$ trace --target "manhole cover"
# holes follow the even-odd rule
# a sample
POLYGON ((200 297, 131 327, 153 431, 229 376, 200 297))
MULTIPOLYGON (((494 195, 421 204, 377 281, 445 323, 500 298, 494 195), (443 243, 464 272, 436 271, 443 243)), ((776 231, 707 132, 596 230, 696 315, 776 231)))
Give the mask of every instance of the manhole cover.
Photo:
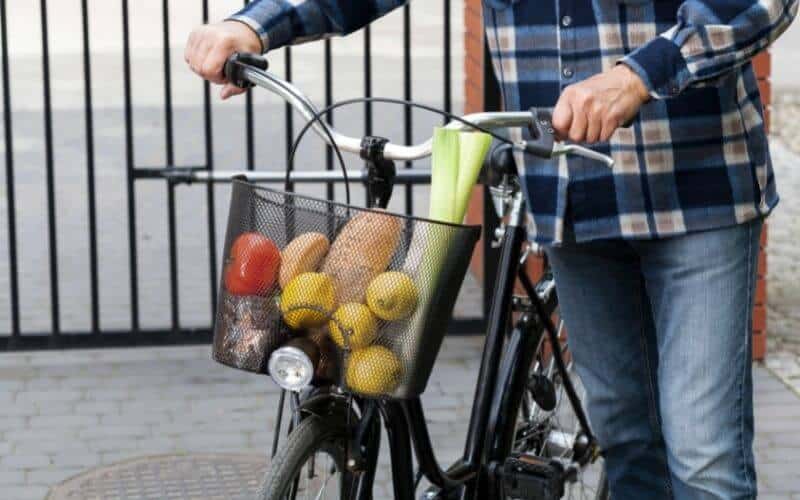
POLYGON ((231 500, 253 500, 266 467, 266 458, 258 456, 217 454, 213 455, 177 455, 146 457, 93 469, 72 478, 53 488, 46 500, 231 500))

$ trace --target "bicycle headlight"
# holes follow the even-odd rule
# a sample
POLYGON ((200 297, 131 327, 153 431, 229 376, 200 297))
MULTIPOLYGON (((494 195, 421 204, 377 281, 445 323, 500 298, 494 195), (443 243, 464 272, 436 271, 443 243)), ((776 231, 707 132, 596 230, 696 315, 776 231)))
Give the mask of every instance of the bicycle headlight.
POLYGON ((313 379, 319 358, 319 351, 315 344, 309 340, 304 338, 291 339, 286 345, 275 350, 270 356, 268 363, 269 376, 282 388, 291 391, 299 391, 310 385, 313 379))

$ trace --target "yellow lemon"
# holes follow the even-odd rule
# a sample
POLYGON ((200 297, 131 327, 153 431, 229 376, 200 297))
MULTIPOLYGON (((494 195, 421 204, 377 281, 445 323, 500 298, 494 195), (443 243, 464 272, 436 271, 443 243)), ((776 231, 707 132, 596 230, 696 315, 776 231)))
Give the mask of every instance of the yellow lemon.
POLYGON ((352 352, 347 361, 345 380, 350 389, 361 394, 371 396, 385 395, 391 393, 399 384, 402 373, 402 366, 398 357, 390 350, 382 346, 375 345, 352 352))
POLYGON ((367 306, 359 303, 351 302, 343 305, 338 308, 334 314, 332 319, 329 323, 330 336, 339 347, 346 347, 345 338, 349 343, 350 349, 359 349, 368 346, 373 343, 377 336, 378 326, 377 319, 367 306))
POLYGON ((419 292, 414 282, 407 274, 396 271, 389 271, 380 274, 371 281, 366 292, 366 298, 369 308, 380 318, 388 321, 392 321, 406 318, 412 314, 417 306, 419 292))
POLYGON ((302 329, 323 325, 329 318, 335 306, 333 282, 330 277, 323 273, 309 272, 300 274, 288 282, 281 295, 280 308, 286 323, 293 329, 302 329))

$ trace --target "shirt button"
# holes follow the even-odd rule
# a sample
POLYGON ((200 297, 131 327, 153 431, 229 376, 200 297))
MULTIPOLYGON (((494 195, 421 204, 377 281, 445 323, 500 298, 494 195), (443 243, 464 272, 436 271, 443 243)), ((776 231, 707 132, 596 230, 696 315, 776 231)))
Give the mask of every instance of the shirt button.
POLYGON ((561 21, 561 25, 564 27, 568 27, 572 24, 572 20, 571 16, 567 15, 566 15, 562 17, 561 21))
POLYGON ((574 74, 574 70, 570 67, 564 67, 562 70, 562 75, 566 78, 571 78, 574 74))

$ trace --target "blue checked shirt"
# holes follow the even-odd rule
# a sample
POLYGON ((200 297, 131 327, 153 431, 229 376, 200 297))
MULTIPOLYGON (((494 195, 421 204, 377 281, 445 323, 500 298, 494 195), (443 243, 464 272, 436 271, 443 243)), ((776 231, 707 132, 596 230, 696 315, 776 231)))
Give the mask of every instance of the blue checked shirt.
MULTIPOLYGON (((613 156, 616 163, 612 170, 594 161, 573 157, 555 160, 517 159, 524 167, 524 184, 531 213, 530 222, 531 235, 538 243, 562 243, 566 226, 577 242, 605 238, 654 238, 734 225, 768 214, 778 202, 757 82, 750 60, 786 29, 797 12, 797 0, 484 0, 484 22, 493 63, 507 110, 554 106, 563 88, 621 63, 633 69, 646 84, 653 99, 645 104, 631 127, 617 130, 608 143, 595 144, 594 149, 613 156)), ((406 2, 395 0, 256 0, 232 17, 255 29, 267 50, 331 35, 350 33, 406 2)))

